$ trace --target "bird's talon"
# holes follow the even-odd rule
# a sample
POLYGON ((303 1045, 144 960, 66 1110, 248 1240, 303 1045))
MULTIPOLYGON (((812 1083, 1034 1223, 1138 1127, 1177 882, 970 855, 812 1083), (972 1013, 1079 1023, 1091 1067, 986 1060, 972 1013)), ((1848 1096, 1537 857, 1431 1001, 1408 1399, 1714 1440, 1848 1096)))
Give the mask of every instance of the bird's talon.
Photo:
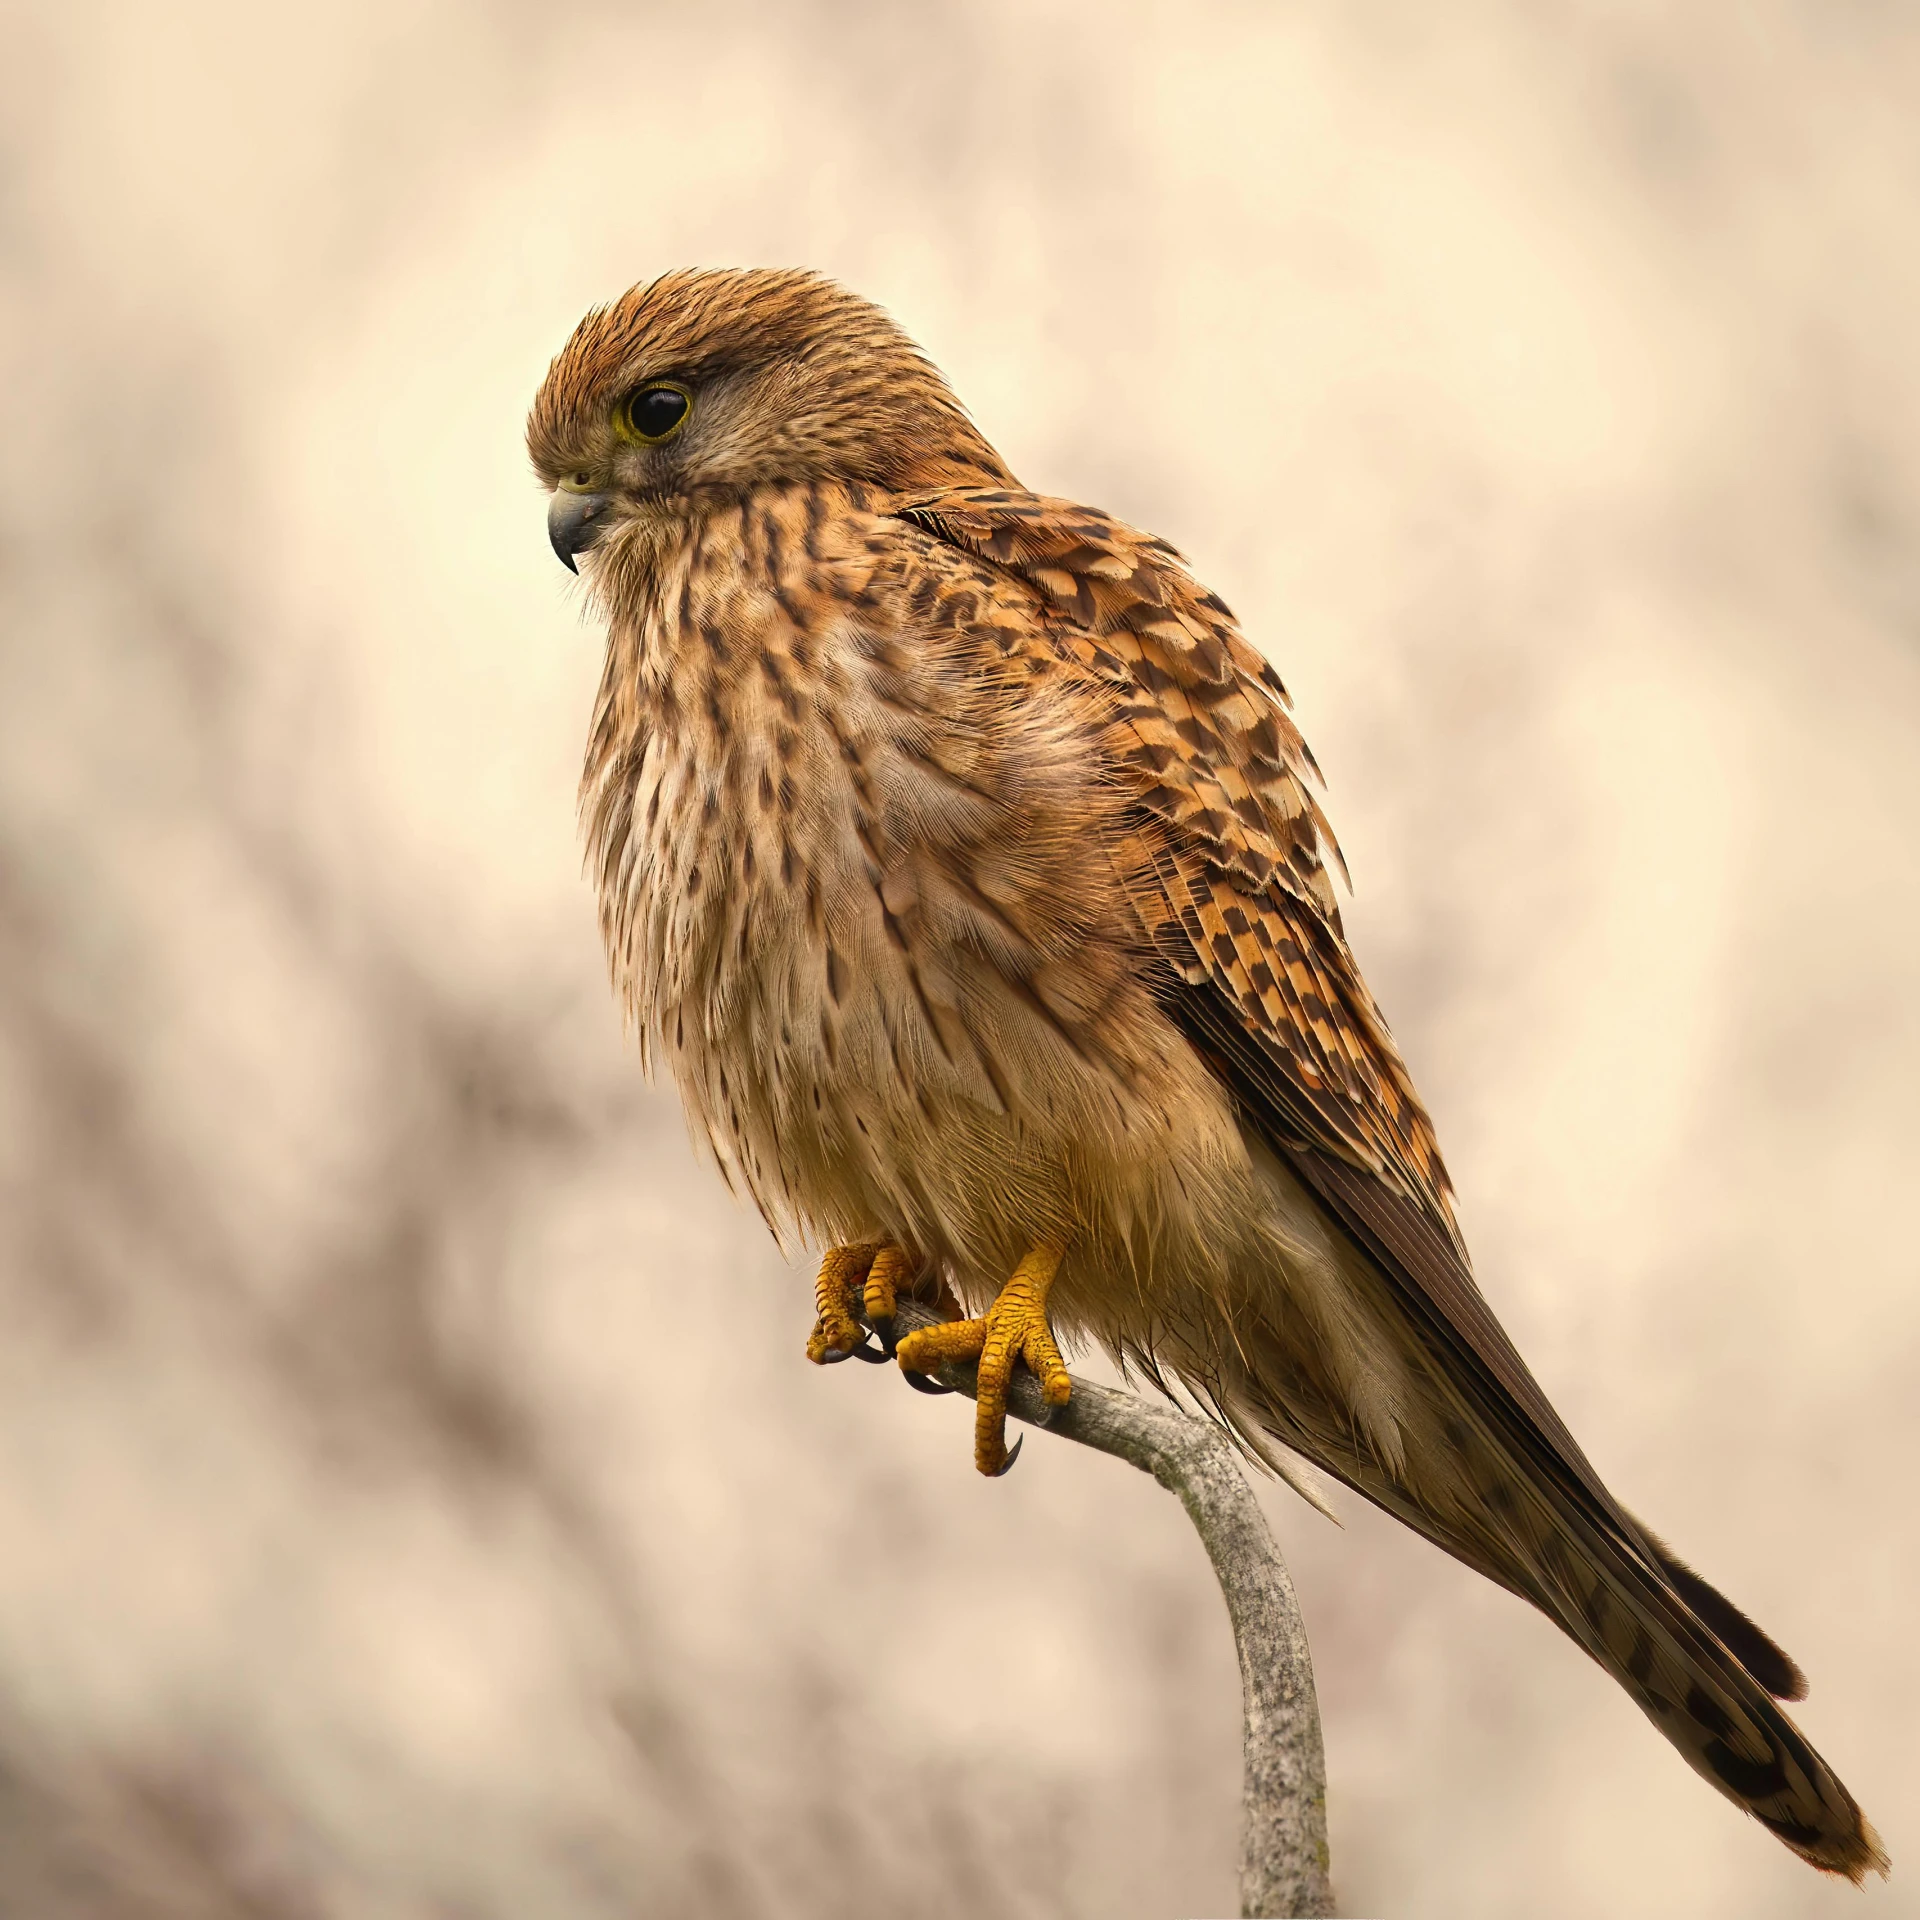
POLYGON ((932 1396, 949 1395, 957 1390, 927 1375, 903 1368, 902 1376, 908 1386, 918 1392, 932 1396))
POLYGON ((817 1317, 806 1347, 808 1358, 821 1366, 853 1358, 879 1364, 892 1356, 891 1334, 883 1336, 882 1349, 873 1349, 855 1314, 861 1312, 891 1324, 898 1280, 912 1269, 903 1251, 888 1244, 855 1243, 829 1249, 824 1257, 815 1286, 817 1317))
POLYGON ((1024 1440, 1024 1434, 1016 1437, 1012 1446, 1007 1451, 1004 1459, 998 1467, 992 1470, 990 1477, 1004 1477, 1011 1470, 1019 1456, 1024 1440))
POLYGON ((1005 1471, 1010 1458, 1005 1445, 1006 1396, 1014 1365, 1023 1359, 1041 1385, 1042 1397, 1049 1408, 1067 1403, 1072 1386, 1045 1317, 1046 1297, 1064 1252, 1057 1244, 1043 1243, 1023 1260, 984 1316, 917 1329, 900 1341, 896 1357, 909 1377, 936 1373, 942 1366, 978 1360, 975 1461, 979 1472, 994 1477, 1005 1471))

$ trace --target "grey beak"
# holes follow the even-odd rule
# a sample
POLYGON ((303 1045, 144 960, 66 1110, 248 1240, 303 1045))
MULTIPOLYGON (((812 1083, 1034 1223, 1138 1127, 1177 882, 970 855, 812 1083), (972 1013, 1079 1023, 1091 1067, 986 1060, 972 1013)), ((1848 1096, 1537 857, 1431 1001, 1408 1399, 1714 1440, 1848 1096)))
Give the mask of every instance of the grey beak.
POLYGON ((550 503, 547 520, 550 541, 557 556, 570 571, 578 573, 575 556, 593 546, 601 534, 610 500, 608 494, 575 492, 556 488, 550 503))

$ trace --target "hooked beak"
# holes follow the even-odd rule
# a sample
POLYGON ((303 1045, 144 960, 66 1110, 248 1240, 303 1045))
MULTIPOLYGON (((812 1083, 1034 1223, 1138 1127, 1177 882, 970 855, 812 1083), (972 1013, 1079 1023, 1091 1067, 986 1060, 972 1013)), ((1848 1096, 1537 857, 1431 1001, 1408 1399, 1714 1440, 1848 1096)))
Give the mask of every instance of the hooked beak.
POLYGON ((592 547, 600 536, 611 501, 609 494, 594 492, 577 492, 561 486, 553 492, 546 522, 553 550, 569 571, 577 573, 576 556, 592 547))

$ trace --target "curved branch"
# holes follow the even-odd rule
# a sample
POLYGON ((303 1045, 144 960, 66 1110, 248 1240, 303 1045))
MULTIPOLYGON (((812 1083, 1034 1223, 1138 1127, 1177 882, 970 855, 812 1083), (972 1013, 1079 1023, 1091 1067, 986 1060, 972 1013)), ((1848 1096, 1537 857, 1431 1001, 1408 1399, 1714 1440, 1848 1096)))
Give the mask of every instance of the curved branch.
MULTIPOLYGON (((1124 1460, 1178 1495, 1208 1554, 1230 1614, 1241 1673, 1243 1701, 1243 1794, 1240 1895, 1242 1916, 1327 1916, 1333 1912, 1327 1843, 1324 1754, 1307 1637, 1288 1572, 1232 1445, 1216 1427, 1173 1406, 1074 1377, 1067 1407, 1046 1408, 1033 1375, 1019 1366, 1009 1388, 1009 1412, 1023 1421, 1124 1460)), ((918 1300, 901 1299, 891 1331, 897 1337, 941 1318, 918 1300)), ((947 1367, 936 1376, 942 1384, 972 1397, 976 1390, 975 1367, 970 1364, 947 1367)))

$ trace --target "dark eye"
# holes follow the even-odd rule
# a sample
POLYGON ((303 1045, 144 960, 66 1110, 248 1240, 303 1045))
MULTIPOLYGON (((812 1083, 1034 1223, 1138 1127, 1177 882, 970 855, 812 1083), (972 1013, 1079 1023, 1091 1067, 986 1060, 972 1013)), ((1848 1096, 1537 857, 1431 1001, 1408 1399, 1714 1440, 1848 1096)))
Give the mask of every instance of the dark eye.
POLYGON ((658 444, 670 438, 684 423, 691 411, 691 397, 687 390, 676 385, 660 383, 643 387, 623 402, 620 411, 620 422, 633 439, 648 445, 658 444))

